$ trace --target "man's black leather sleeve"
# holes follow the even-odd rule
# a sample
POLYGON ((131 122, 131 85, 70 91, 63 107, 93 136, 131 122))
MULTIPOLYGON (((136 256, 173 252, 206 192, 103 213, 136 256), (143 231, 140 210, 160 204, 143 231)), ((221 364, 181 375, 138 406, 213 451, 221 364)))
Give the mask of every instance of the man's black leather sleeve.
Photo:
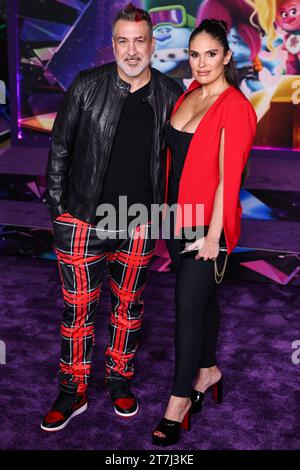
POLYGON ((80 98, 78 84, 80 73, 79 71, 64 96, 62 104, 58 111, 52 130, 52 139, 48 156, 48 161, 46 171, 46 202, 51 213, 52 220, 65 211, 66 193, 69 174, 71 168, 72 148, 81 111, 80 98))

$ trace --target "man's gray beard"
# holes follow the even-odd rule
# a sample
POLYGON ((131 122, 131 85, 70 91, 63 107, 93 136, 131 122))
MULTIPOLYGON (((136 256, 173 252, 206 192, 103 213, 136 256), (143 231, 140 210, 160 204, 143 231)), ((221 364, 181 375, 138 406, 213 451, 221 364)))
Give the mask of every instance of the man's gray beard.
POLYGON ((135 71, 131 71, 130 68, 130 66, 127 67, 129 67, 128 71, 123 61, 122 61, 115 59, 117 64, 122 71, 129 77, 135 77, 139 76, 142 72, 150 66, 151 61, 149 60, 148 62, 142 63, 138 66, 136 67, 135 71))

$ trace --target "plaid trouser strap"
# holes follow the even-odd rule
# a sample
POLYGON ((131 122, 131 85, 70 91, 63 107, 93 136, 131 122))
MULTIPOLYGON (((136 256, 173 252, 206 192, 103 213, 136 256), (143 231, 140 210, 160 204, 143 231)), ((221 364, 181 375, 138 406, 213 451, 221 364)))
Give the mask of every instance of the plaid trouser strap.
POLYGON ((101 239, 97 236, 96 226, 80 220, 66 212, 54 219, 54 240, 62 286, 64 304, 63 317, 61 325, 61 355, 59 376, 61 381, 75 381, 78 385, 78 391, 83 392, 87 387, 91 369, 92 354, 94 342, 94 320, 96 307, 99 299, 105 267, 108 266, 109 283, 111 295, 110 340, 105 351, 107 377, 113 371, 129 378, 133 375, 134 370, 132 361, 136 352, 144 307, 141 297, 145 286, 148 267, 155 250, 155 240, 150 238, 150 225, 146 224, 136 227, 134 236, 130 237, 125 240, 101 239))

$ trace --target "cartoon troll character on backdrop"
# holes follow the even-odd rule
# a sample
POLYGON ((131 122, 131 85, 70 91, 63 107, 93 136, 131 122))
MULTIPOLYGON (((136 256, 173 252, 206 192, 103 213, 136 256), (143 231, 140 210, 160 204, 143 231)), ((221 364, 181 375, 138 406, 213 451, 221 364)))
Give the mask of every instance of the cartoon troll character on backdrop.
POLYGON ((156 40, 156 47, 155 52, 152 58, 152 66, 157 69, 180 81, 180 79, 189 78, 190 74, 188 64, 188 44, 190 35, 196 24, 196 16, 199 5, 199 0, 182 0, 179 2, 172 0, 144 0, 144 6, 147 10, 152 20, 154 29, 153 33, 156 40))
POLYGON ((284 38, 285 42, 283 48, 288 51, 288 55, 286 63, 286 68, 287 74, 296 75, 300 74, 300 0, 287 0, 283 1, 277 0, 277 6, 276 23, 287 33, 284 38))
MULTIPOLYGON (((283 50, 287 51, 286 69, 286 73, 290 75, 296 75, 300 74, 300 0, 264 0, 264 3, 267 4, 272 14, 270 19, 286 33, 284 36, 284 43, 282 46, 283 50)), ((258 3, 257 1, 252 3, 258 3)))
MULTIPOLYGON (((275 46, 282 42, 281 38, 276 39, 276 33, 271 15, 266 0, 261 1, 235 0, 204 0, 198 11, 197 20, 197 25, 205 18, 223 19, 227 24, 228 30, 228 40, 236 65, 240 84, 244 79, 249 91, 254 92, 265 88, 259 77, 259 73, 264 67, 269 70, 272 75, 275 75, 275 70, 281 61, 277 59, 268 59, 259 55, 262 50, 270 51, 275 55, 275 46)), ((273 5, 274 13, 277 8, 273 5)))

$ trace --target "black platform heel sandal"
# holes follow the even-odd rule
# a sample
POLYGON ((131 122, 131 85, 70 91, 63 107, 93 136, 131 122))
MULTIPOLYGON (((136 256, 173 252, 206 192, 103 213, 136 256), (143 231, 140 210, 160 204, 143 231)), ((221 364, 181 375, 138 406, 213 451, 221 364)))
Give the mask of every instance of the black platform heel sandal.
POLYGON ((205 393, 197 391, 198 390, 193 389, 190 396, 192 404, 191 409, 191 413, 193 414, 201 411, 203 406, 205 395, 205 393))
POLYGON ((190 411, 192 413, 196 413, 201 411, 203 406, 205 396, 208 390, 212 391, 213 398, 216 403, 219 404, 223 403, 223 376, 221 376, 221 377, 218 382, 217 382, 207 389, 206 392, 200 392, 194 389, 192 390, 190 398, 191 398, 192 404, 190 411))
POLYGON ((190 409, 186 414, 182 422, 181 423, 176 421, 169 420, 163 417, 157 426, 153 431, 152 434, 152 444, 159 446, 168 446, 173 445, 179 442, 181 429, 189 431, 191 427, 190 420, 190 409), (164 434, 164 437, 161 437, 154 434, 157 430, 158 431, 164 434))

